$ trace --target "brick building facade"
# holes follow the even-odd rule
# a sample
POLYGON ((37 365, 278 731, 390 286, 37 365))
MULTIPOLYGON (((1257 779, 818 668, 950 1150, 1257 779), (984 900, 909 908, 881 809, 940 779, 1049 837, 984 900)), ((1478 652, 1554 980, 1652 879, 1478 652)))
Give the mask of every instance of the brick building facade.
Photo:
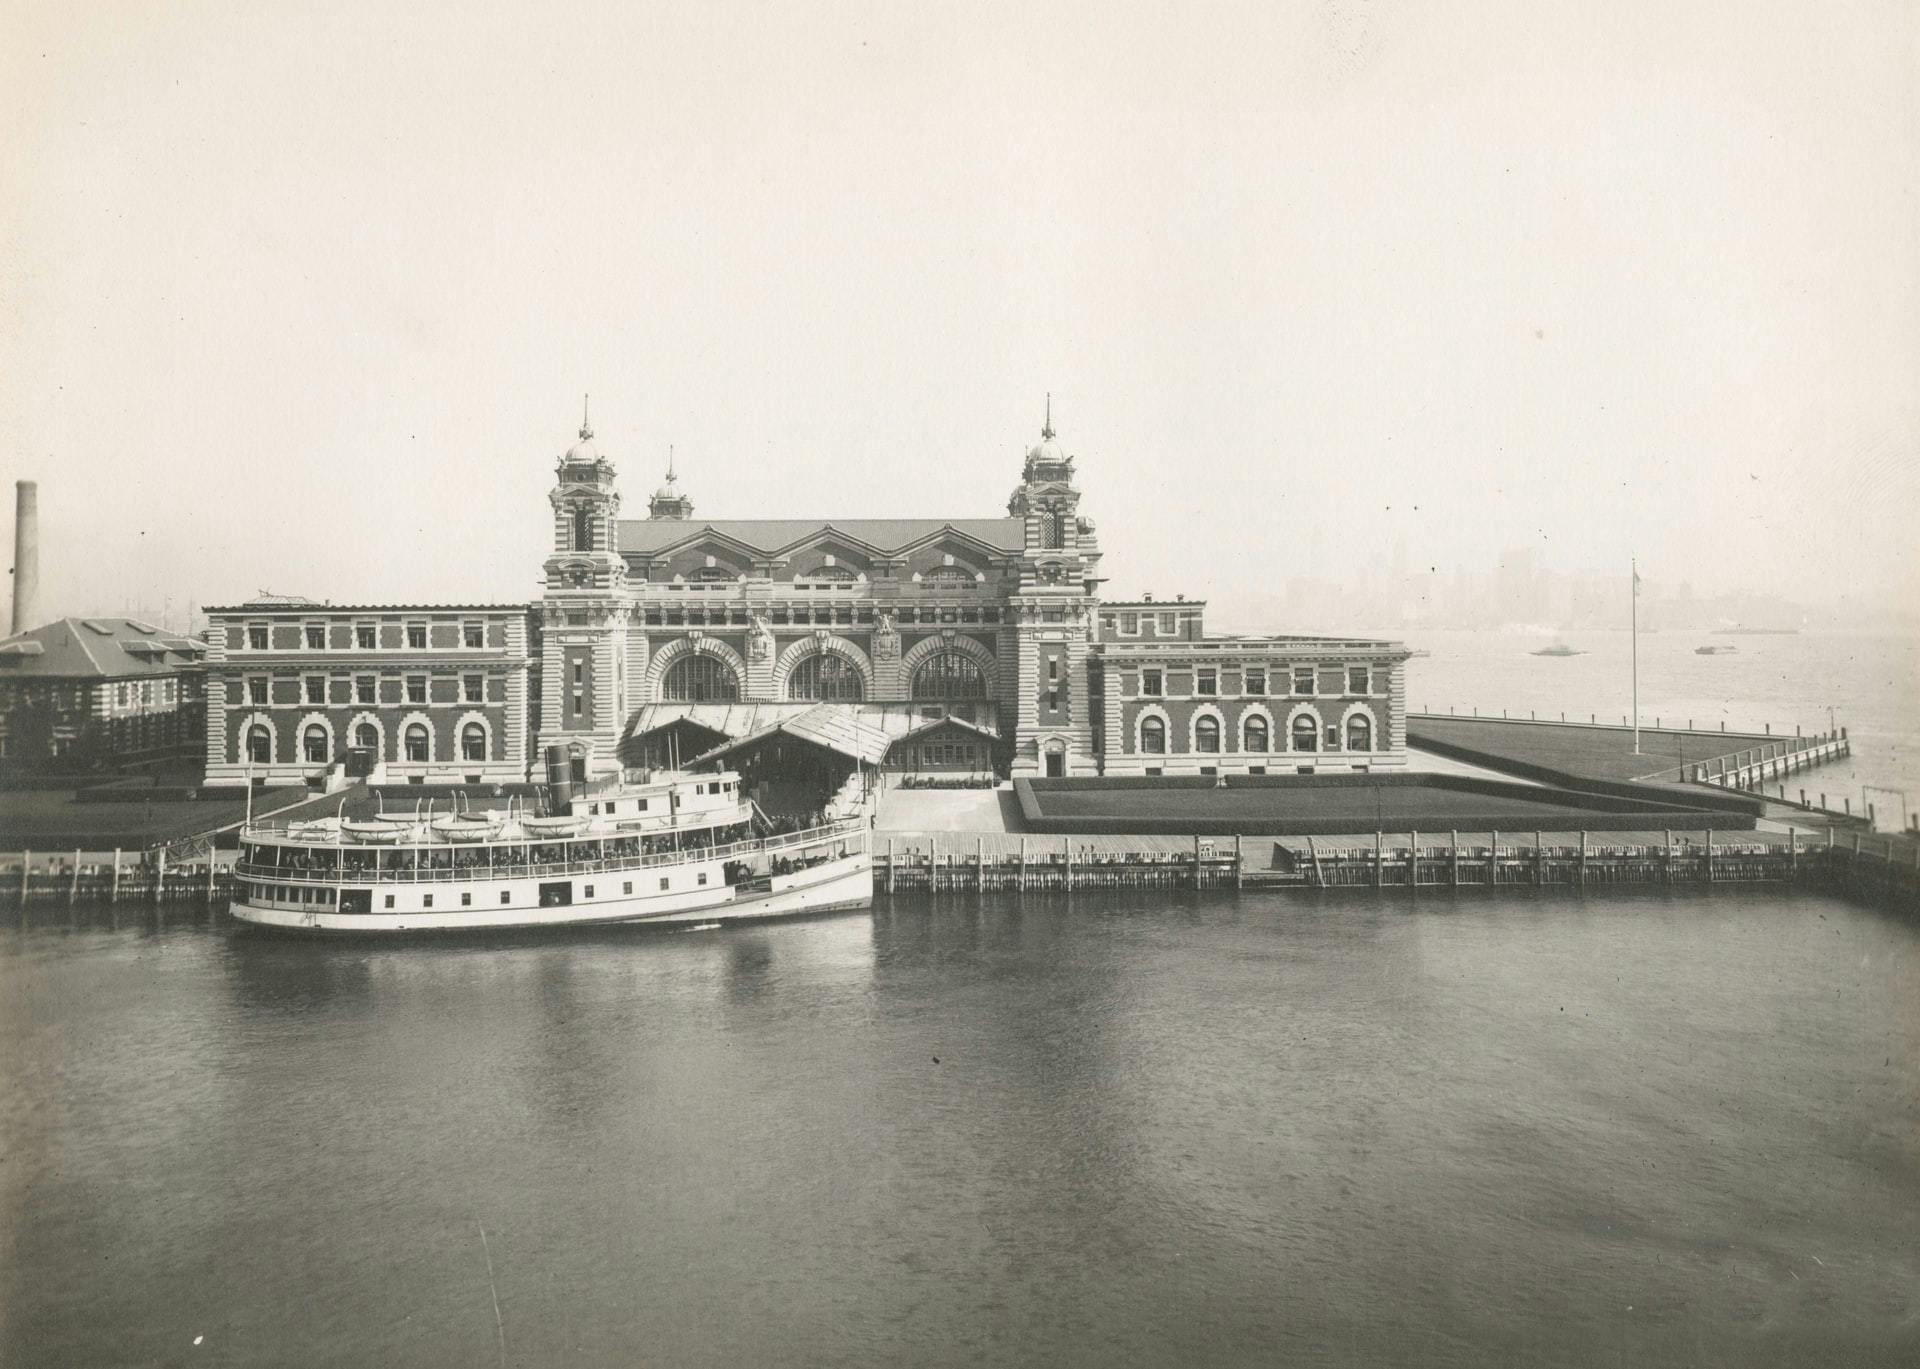
POLYGON ((316 782, 351 773, 387 782, 492 783, 524 780, 529 770, 529 611, 522 605, 404 605, 336 606, 296 597, 266 596, 238 606, 209 608, 207 783, 211 784, 316 782))

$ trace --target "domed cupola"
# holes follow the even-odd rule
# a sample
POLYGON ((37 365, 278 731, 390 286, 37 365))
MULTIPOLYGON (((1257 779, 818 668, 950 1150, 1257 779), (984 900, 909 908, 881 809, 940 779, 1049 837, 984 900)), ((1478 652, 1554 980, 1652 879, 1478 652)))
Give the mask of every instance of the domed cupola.
POLYGON ((649 517, 655 519, 688 519, 693 511, 691 499, 679 488, 674 467, 673 450, 670 446, 669 467, 664 482, 655 492, 649 503, 649 517))
POLYGON ((558 472, 562 483, 591 485, 608 483, 614 473, 613 463, 598 451, 594 443, 594 433, 583 403, 583 421, 578 433, 578 439, 561 457, 558 463, 558 472))
POLYGON ((1029 483, 1050 481, 1071 482, 1073 474, 1073 459, 1058 441, 1051 423, 1049 394, 1046 415, 1042 430, 1042 441, 1027 451, 1023 481, 1029 483))

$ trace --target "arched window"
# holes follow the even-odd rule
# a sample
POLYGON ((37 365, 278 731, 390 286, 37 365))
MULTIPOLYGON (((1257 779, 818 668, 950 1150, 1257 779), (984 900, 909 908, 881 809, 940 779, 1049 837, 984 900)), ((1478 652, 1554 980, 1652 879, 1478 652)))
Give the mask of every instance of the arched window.
POLYGON ((705 653, 693 653, 682 657, 670 666, 663 677, 661 691, 664 700, 678 702, 730 702, 739 700, 739 683, 736 673, 726 661, 705 653))
POLYGON ((1165 754, 1167 749, 1166 726, 1164 720, 1156 716, 1148 716, 1140 722, 1140 748, 1143 754, 1165 754))
POLYGON ((1318 737, 1316 720, 1312 715, 1302 714, 1294 719, 1291 726, 1292 746, 1295 751, 1311 752, 1318 750, 1318 737))
POLYGON ((1244 725, 1243 751, 1254 753, 1267 753, 1270 745, 1269 725, 1266 718, 1256 714, 1247 718, 1244 725))
POLYGON ((356 728, 354 734, 354 745, 359 748, 378 751, 380 744, 379 731, 372 722, 361 722, 356 728))
POLYGON ((583 507, 575 510, 573 517, 573 550, 590 551, 594 549, 593 524, 593 513, 591 509, 583 507))
POLYGON ((838 655, 822 652, 802 660, 794 669, 789 679, 788 694, 789 699, 845 702, 860 702, 864 696, 864 683, 856 667, 838 655))
POLYGON ((1373 733, 1372 720, 1364 714, 1355 714, 1348 719, 1346 725, 1346 749, 1350 751, 1372 751, 1372 739, 1373 733))
POLYGON ((855 572, 843 566, 831 565, 824 565, 813 570, 796 576, 798 580, 821 582, 848 582, 856 579, 855 572))
POLYGON ((316 722, 308 726, 303 733, 303 750, 306 761, 310 763, 324 763, 328 760, 329 740, 326 728, 316 722))
POLYGON ((931 656, 916 668, 913 678, 913 698, 920 700, 952 701, 985 699, 988 695, 985 676, 980 666, 966 655, 957 651, 940 651, 931 656))
POLYGON ((272 732, 266 724, 255 724, 248 729, 246 744, 247 759, 250 763, 263 765, 272 763, 272 732))
POLYGON ((971 588, 977 583, 973 574, 957 566, 941 566, 930 571, 922 577, 922 584, 929 587, 948 588, 971 588))
POLYGON ((425 724, 416 722, 408 725, 404 733, 404 752, 406 760, 412 762, 423 762, 429 759, 429 731, 425 724))
POLYGON ((485 727, 478 722, 470 722, 462 729, 461 738, 462 758, 468 761, 484 761, 487 757, 487 736, 485 727))
POLYGON ((733 581, 738 577, 728 569, 716 566, 697 568, 691 577, 692 581, 699 583, 707 583, 733 581))
POLYGON ((1050 507, 1045 510, 1042 517, 1043 535, 1043 546, 1048 549, 1063 549, 1065 544, 1065 512, 1057 507, 1050 507))
POLYGON ((1203 715, 1195 720, 1194 733, 1196 751, 1203 753, 1218 753, 1221 748, 1221 731, 1219 719, 1211 715, 1203 715))

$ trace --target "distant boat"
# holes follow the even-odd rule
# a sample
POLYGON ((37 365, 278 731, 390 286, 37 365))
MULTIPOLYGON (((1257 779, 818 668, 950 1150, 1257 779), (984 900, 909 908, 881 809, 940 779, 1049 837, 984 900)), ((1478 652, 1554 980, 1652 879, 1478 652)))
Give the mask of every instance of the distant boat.
POLYGON ((1585 653, 1564 643, 1559 643, 1531 652, 1533 656, 1548 657, 1571 657, 1585 653))
POLYGON ((1728 645, 1705 645, 1695 649, 1695 654, 1705 655, 1728 654, 1736 654, 1739 648, 1728 645))

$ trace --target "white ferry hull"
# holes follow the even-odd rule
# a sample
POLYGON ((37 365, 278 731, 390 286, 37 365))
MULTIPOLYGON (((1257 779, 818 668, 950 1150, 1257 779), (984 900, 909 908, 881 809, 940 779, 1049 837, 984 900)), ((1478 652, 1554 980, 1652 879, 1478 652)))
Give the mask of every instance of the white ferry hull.
MULTIPOLYGON (((745 893, 723 883, 662 894, 615 895, 558 906, 531 906, 518 900, 505 906, 455 906, 350 913, 322 906, 281 906, 244 899, 230 904, 231 915, 245 924, 294 932, 348 934, 475 932, 633 924, 696 925, 727 923, 871 907, 873 896, 871 855, 864 851, 772 878, 768 891, 745 893)), ((451 903, 460 893, 459 887, 440 884, 434 892, 451 903)), ((600 876, 580 879, 581 886, 612 885, 613 879, 600 876)), ((488 893, 501 886, 489 882, 488 893)))

